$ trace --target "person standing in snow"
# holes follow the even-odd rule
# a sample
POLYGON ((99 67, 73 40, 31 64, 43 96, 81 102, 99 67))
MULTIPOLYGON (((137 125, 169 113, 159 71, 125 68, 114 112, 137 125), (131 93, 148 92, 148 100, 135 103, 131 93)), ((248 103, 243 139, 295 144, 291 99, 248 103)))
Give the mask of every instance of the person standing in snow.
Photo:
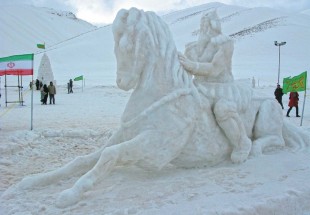
POLYGON ((39 82, 39 88, 40 90, 43 86, 43 84, 40 80, 39 82))
POLYGON ((252 88, 255 88, 256 83, 255 82, 255 78, 253 76, 252 81, 252 88))
POLYGON ((41 90, 41 100, 42 104, 46 104, 45 105, 47 104, 48 92, 48 88, 46 84, 45 84, 41 87, 40 92, 41 90))
POLYGON ((276 99, 279 103, 281 105, 282 109, 284 109, 282 101, 282 97, 284 93, 283 94, 283 89, 281 88, 279 84, 277 84, 277 88, 275 89, 274 94, 276 99))
POLYGON ((299 111, 298 108, 299 94, 296 92, 290 92, 289 98, 289 102, 288 106, 290 107, 287 112, 286 116, 289 117, 290 117, 289 114, 293 107, 297 108, 296 109, 296 117, 300 117, 298 111, 299 111))
POLYGON ((49 96, 50 100, 50 104, 52 104, 52 101, 54 105, 55 103, 55 99, 56 89, 54 85, 53 86, 53 82, 50 82, 50 85, 48 87, 49 96))
POLYGON ((73 82, 71 78, 69 81, 69 89, 70 89, 69 93, 73 93, 73 82))
POLYGON ((40 82, 37 78, 35 83, 36 87, 36 90, 39 90, 40 88, 40 82))

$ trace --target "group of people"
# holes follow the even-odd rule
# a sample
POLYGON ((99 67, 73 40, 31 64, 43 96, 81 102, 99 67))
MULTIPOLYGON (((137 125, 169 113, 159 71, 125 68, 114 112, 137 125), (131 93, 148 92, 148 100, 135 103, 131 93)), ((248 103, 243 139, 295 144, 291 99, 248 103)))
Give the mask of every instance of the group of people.
MULTIPOLYGON (((289 108, 286 115, 288 117, 290 117, 290 111, 291 111, 294 106, 296 110, 296 117, 300 117, 299 112, 298 103, 299 99, 299 95, 298 92, 290 92, 289 97, 289 102, 288 104, 289 108)), ((274 94, 276 99, 279 103, 281 105, 282 109, 284 109, 282 101, 282 96, 284 95, 283 90, 279 84, 277 84, 277 88, 275 89, 274 94)))
MULTIPOLYGON (((42 105, 46 105, 48 97, 49 97, 49 103, 51 104, 55 104, 55 100, 56 88, 52 81, 50 83, 48 86, 37 79, 36 80, 35 84, 36 86, 36 90, 40 90, 41 94, 41 99, 42 105)), ((71 78, 67 84, 68 92, 68 94, 73 92, 73 82, 71 78)), ((30 84, 30 88, 32 88, 32 81, 30 84)))
POLYGON ((50 82, 49 86, 48 87, 45 83, 40 89, 41 93, 41 101, 43 105, 46 105, 47 103, 47 99, 49 95, 49 97, 50 104, 55 104, 55 100, 56 88, 54 84, 52 83, 54 82, 50 82))

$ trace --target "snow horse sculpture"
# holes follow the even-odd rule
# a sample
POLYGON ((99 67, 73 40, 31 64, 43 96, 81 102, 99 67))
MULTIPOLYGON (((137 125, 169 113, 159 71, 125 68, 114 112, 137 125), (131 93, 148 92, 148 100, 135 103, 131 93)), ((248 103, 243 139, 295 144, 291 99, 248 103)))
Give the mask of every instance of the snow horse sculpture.
MULTIPOLYGON (((153 12, 145 12, 132 7, 130 10, 120 10, 113 23, 113 31, 115 43, 115 53, 117 61, 117 85, 124 90, 134 89, 122 116, 119 129, 112 135, 105 146, 91 154, 79 157, 62 167, 53 171, 26 177, 19 183, 19 187, 24 189, 51 184, 58 180, 78 174, 82 175, 72 187, 62 192, 55 203, 59 207, 66 207, 77 203, 82 197, 84 192, 91 189, 99 181, 108 175, 111 170, 117 165, 137 165, 148 169, 152 168, 160 169, 169 163, 184 167, 213 166, 226 159, 230 159, 233 147, 216 120, 212 110, 211 104, 207 97, 200 92, 193 82, 192 75, 185 71, 180 63, 177 50, 170 31, 165 22, 153 12)), ((252 99, 251 108, 242 113, 248 137, 251 141, 251 147, 254 154, 261 153, 265 147, 273 145, 281 146, 294 144, 290 139, 282 136, 282 130, 289 126, 283 123, 281 110, 276 102, 269 100, 258 100, 252 99), (269 123, 268 129, 263 126, 266 119, 269 123)), ((306 142, 300 135, 295 135, 297 142, 306 142)))

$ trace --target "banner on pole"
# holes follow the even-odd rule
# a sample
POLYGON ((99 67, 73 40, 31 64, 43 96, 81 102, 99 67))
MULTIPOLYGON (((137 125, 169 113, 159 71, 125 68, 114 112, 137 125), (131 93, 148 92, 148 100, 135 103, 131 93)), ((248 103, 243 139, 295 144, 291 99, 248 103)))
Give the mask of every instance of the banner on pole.
POLYGON ((83 80, 83 75, 79 76, 75 78, 74 77, 74 81, 78 81, 83 80))
POLYGON ((307 76, 307 71, 304 72, 297 76, 284 78, 283 81, 283 93, 291 92, 295 92, 304 91, 306 90, 307 76))
POLYGON ((45 49, 45 44, 37 44, 37 48, 44 49, 45 49))
POLYGON ((0 59, 0 76, 5 75, 33 75, 33 62, 34 54, 25 54, 23 55, 17 55, 1 58, 0 59))

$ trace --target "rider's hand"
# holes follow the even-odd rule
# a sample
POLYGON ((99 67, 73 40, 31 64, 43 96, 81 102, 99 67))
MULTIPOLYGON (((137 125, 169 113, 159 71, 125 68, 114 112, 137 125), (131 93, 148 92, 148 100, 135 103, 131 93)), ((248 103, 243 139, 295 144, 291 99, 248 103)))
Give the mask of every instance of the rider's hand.
POLYGON ((181 53, 178 53, 178 57, 181 64, 185 69, 186 70, 191 73, 194 74, 195 74, 196 69, 197 70, 196 66, 197 67, 196 63, 190 60, 185 56, 181 53))

